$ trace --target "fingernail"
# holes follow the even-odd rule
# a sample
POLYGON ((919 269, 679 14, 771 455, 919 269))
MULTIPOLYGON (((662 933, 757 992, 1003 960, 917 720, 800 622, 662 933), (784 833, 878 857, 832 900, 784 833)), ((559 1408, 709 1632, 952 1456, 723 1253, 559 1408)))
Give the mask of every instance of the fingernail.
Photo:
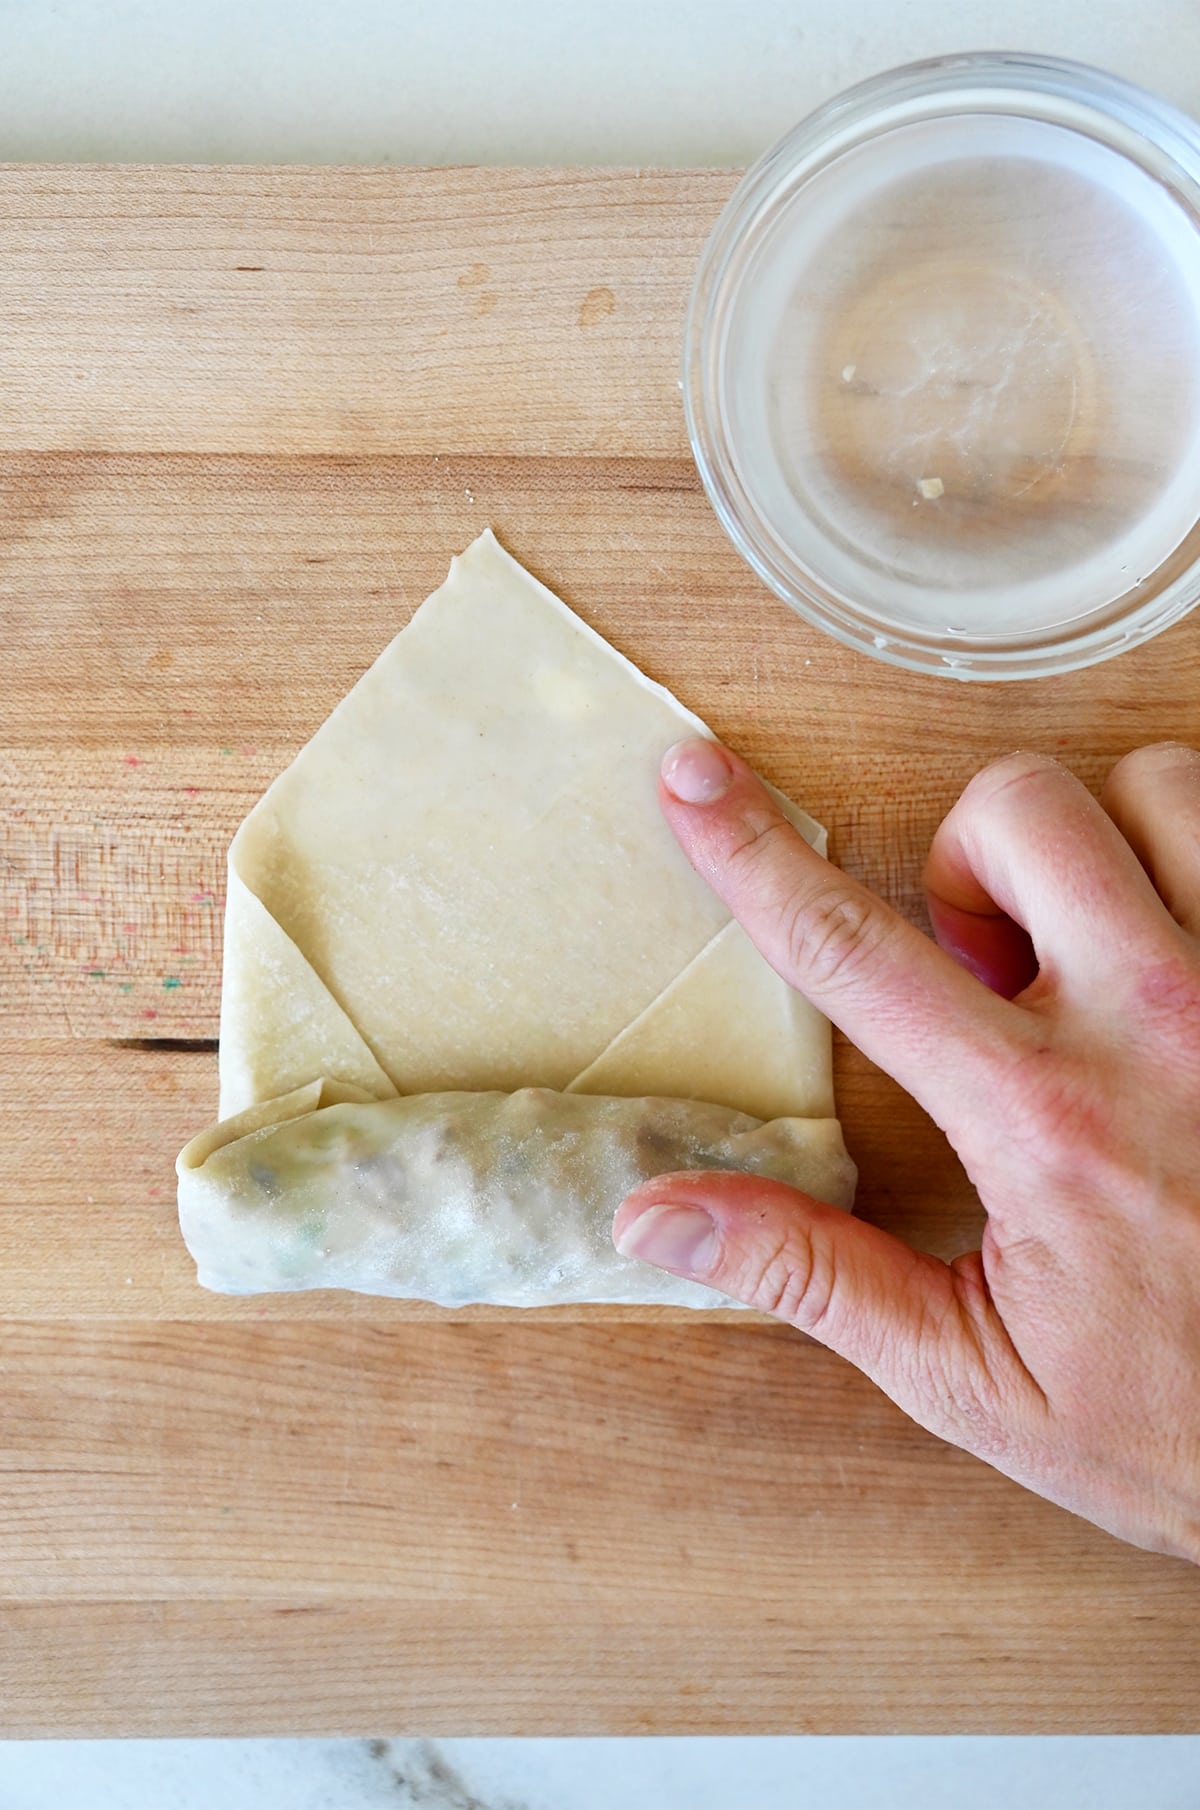
POLYGON ((707 1212, 693 1206, 661 1203, 649 1207, 621 1233, 616 1245, 622 1255, 639 1259, 679 1274, 705 1276, 714 1267, 718 1250, 718 1241, 715 1223, 707 1212))
POLYGON ((723 750, 713 742, 696 738, 682 741, 671 747, 663 758, 661 770, 664 783, 677 799, 688 804, 703 804, 714 802, 726 792, 733 779, 733 771, 723 750))

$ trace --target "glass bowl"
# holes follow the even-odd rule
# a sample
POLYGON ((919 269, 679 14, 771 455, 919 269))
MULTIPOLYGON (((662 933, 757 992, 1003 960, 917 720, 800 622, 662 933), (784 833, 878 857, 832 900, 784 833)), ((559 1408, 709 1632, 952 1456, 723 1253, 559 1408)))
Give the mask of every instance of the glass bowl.
POLYGON ((703 254, 688 309, 682 381, 689 435, 704 485, 723 525, 748 562, 794 609, 847 644, 903 667, 967 679, 1023 678, 1085 666, 1145 640, 1176 621, 1200 599, 1200 127, 1162 101, 1096 69, 1027 54, 960 55, 912 65, 860 84, 810 116, 746 173, 720 217, 703 254))

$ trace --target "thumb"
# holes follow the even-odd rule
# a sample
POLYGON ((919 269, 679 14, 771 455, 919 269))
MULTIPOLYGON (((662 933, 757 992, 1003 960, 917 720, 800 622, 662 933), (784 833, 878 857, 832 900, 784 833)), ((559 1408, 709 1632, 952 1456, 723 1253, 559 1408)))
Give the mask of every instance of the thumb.
POLYGON ((792 1325, 855 1364, 915 1420, 940 1436, 996 1460, 1011 1441, 1010 1414, 1018 1408, 1015 1391, 1036 1388, 1013 1347, 988 1291, 978 1252, 951 1265, 914 1250, 889 1234, 784 1184, 738 1174, 700 1172, 656 1177, 629 1196, 617 1211, 612 1234, 619 1252, 708 1285, 792 1325))

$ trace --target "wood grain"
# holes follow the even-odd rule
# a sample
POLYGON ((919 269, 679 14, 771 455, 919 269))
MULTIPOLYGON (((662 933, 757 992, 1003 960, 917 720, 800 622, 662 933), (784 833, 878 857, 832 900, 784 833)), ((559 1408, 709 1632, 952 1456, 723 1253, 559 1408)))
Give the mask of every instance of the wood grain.
POLYGON ((675 384, 688 284, 705 236, 736 178, 728 172, 692 173, 683 211, 677 173, 510 170, 27 168, 0 165, 1 301, 6 331, 0 449, 385 454, 439 453, 660 455, 685 450, 675 384))
MULTIPOLYGON (((1122 1547, 916 1430, 850 1368, 766 1320, 592 1310, 532 1316, 315 1295, 232 1302, 197 1290, 174 1220, 172 1158, 213 1109, 224 850, 238 820, 484 524, 607 636, 828 823, 842 863, 920 920, 919 865, 937 820, 981 761, 1020 743, 1060 754, 1092 785, 1125 749, 1162 735, 1200 738, 1200 631, 1195 620, 1095 671, 1018 687, 972 687, 896 674, 827 642, 761 588, 724 541, 688 460, 675 377, 688 275, 732 178, 724 173, 0 169, 0 646, 0 1367, 0 1726, 7 1732, 1166 1730, 1195 1727, 1200 1707, 1195 1573, 1122 1547)), ((839 1044, 838 1095, 869 1218, 946 1255, 978 1238, 979 1204, 937 1131, 891 1083, 839 1044)))
POLYGON ((97 1732, 461 1730, 695 1732, 1183 1726, 1194 1713, 1194 1596, 1176 1567, 1113 1543, 937 1441, 920 1438, 877 1390, 818 1347, 720 1329, 570 1328, 526 1322, 518 1327, 186 1327, 127 1322, 98 1331, 15 1321, 7 1328, 3 1458, 7 1600, 0 1614, 0 1688, 9 1727, 27 1734, 62 1726, 65 1688, 76 1720, 97 1732))

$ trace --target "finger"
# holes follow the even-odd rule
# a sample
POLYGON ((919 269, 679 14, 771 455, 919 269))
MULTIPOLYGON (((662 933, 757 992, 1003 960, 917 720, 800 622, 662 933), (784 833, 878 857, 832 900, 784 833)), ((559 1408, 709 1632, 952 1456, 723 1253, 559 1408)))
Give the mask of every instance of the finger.
POLYGON ((993 902, 967 864, 958 844, 944 841, 939 850, 936 841, 925 870, 926 901, 931 923, 938 944, 1000 996, 1013 999, 1037 976, 1038 962, 1028 933, 993 902))
POLYGON ((1102 804, 1143 867, 1171 915, 1191 935, 1200 934, 1200 752, 1180 744, 1165 743, 1144 747, 1124 757, 1111 772, 1102 792, 1102 804))
POLYGON ((613 1238, 621 1253, 709 1285, 809 1334, 860 1368, 906 1412, 932 1431, 996 1461, 1036 1410, 1040 1393, 1021 1363, 986 1290, 932 1256, 912 1250, 891 1235, 785 1185, 744 1175, 703 1172, 659 1177, 637 1189, 618 1209, 613 1238))
POLYGON ((923 880, 930 897, 961 909, 1000 912, 1029 933, 1042 979, 1056 995, 1109 1002, 1120 990, 1122 977, 1137 971, 1149 946, 1161 947, 1170 922, 1142 867, 1111 819, 1081 783, 1056 762, 1024 752, 992 764, 971 781, 934 836, 923 880))
POLYGON ((927 893, 927 906, 938 945, 1000 997, 1013 1000, 1031 984, 1038 972, 1037 958, 1027 932, 988 901, 973 909, 927 893))
POLYGON ((693 865, 720 896, 779 975, 810 999, 873 1060, 902 1084, 943 1124, 965 1111, 991 1110, 994 1070, 1026 1031, 1020 1011, 1000 1000, 871 892, 845 875, 810 848, 746 765, 714 742, 688 741, 668 751, 659 795, 665 815, 693 865))

